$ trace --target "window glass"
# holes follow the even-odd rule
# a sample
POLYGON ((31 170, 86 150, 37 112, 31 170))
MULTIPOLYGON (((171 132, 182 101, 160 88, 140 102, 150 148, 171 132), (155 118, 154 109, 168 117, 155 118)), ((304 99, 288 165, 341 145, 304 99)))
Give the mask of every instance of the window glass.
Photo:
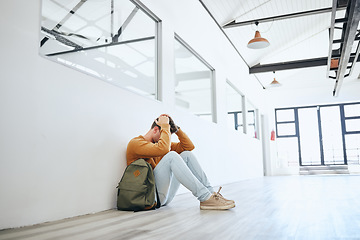
POLYGON ((247 114, 246 118, 247 122, 247 133, 254 137, 254 138, 258 138, 257 128, 256 123, 256 110, 255 106, 254 106, 249 102, 247 102, 247 114))
POLYGON ((346 117, 360 116, 360 104, 351 104, 349 105, 344 105, 345 118, 346 117))
POLYGON ((278 138, 276 142, 277 142, 277 150, 278 156, 277 167, 284 167, 299 166, 299 162, 298 160, 299 158, 298 141, 296 137, 289 137, 285 138, 278 138))
POLYGON ((151 17, 138 6, 128 0, 121 0, 113 1, 109 0, 87 1, 70 0, 65 2, 58 0, 42 0, 42 16, 40 36, 40 54, 52 60, 99 78, 114 85, 128 89, 151 98, 157 98, 157 39, 158 20, 151 17))
POLYGON ((184 42, 176 36, 175 41, 175 104, 179 107, 187 110, 205 119, 212 121, 213 119, 212 103, 213 99, 212 93, 213 69, 209 68, 207 64, 184 42))
POLYGON ((328 106, 324 107, 320 107, 321 123, 322 145, 324 160, 325 164, 342 164, 344 161, 343 145, 342 132, 340 112, 339 106, 328 106))
POLYGON ((301 165, 332 165, 353 164, 360 165, 360 103, 347 103, 345 104, 319 105, 311 106, 301 106, 290 109, 275 109, 276 117, 276 124, 278 135, 278 154, 287 158, 296 157, 296 151, 299 155, 297 159, 301 165), (295 150, 295 142, 291 143, 294 139, 298 142, 299 150, 295 150), (293 148, 291 157, 287 152, 290 148, 293 148), (342 107, 344 111, 344 116, 342 113, 342 107), (342 130, 345 125, 345 131, 342 130), (295 112, 297 117, 295 118, 295 112), (292 143, 293 147, 290 146, 292 143))
POLYGON ((360 119, 347 119, 345 120, 346 126, 346 130, 347 132, 356 131, 360 131, 360 119))
POLYGON ((296 134, 295 125, 295 123, 291 123, 285 124, 285 123, 283 124, 278 124, 277 126, 277 130, 278 136, 290 136, 288 135, 292 136, 296 134))
POLYGON ((316 106, 311 108, 302 108, 298 110, 299 124, 300 146, 301 155, 301 159, 302 165, 321 165, 321 156, 319 140, 319 132, 318 115, 316 106))
POLYGON ((285 110, 276 110, 276 117, 278 122, 293 121, 295 120, 294 113, 294 109, 289 109, 285 110))
POLYGON ((350 134, 345 136, 346 148, 346 152, 348 164, 360 164, 360 134, 350 134))
POLYGON ((232 113, 228 113, 227 116, 227 121, 228 125, 227 123, 229 129, 236 129, 236 125, 237 125, 235 118, 235 115, 237 114, 232 113))
POLYGON ((242 108, 243 96, 228 82, 227 81, 226 88, 227 105, 228 119, 228 126, 229 128, 238 130, 243 131, 242 118, 242 108))
POLYGON ((237 114, 237 123, 239 129, 239 127, 243 128, 243 121, 242 112, 241 112, 237 114))

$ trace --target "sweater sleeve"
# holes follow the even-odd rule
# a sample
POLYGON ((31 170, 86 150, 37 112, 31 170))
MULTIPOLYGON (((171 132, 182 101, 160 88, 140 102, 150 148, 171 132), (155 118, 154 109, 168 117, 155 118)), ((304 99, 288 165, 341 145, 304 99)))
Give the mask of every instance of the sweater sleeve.
POLYGON ((195 147, 190 139, 180 128, 176 133, 177 137, 178 135, 179 142, 172 142, 171 145, 171 151, 175 151, 180 154, 181 152, 186 151, 192 151, 195 147))

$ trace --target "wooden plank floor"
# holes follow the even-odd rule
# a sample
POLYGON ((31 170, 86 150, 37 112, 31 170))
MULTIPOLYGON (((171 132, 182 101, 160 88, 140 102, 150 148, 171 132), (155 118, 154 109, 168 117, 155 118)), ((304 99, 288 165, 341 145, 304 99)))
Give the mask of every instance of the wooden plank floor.
POLYGON ((170 205, 154 211, 132 213, 114 210, 53 222, 27 227, 0 231, 0 239, 14 240, 19 239, 37 240, 50 239, 72 240, 89 239, 105 240, 109 239, 202 239, 239 239, 243 240, 254 239, 266 240, 297 239, 311 240, 322 239, 360 239, 360 176, 354 175, 324 175, 322 176, 297 176, 267 177, 244 181, 224 186, 222 192, 225 197, 235 200, 237 205, 234 209, 225 211, 208 211, 200 210, 198 201, 189 193, 178 195, 170 205))

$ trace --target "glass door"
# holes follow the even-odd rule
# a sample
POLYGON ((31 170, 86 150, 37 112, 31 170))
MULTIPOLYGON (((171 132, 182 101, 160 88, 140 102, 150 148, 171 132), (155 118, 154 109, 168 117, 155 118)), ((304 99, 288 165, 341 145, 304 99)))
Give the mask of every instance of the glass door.
POLYGON ((321 156, 321 151, 319 142, 320 140, 319 135, 318 112, 317 107, 313 107, 309 108, 302 108, 298 109, 299 138, 300 144, 300 165, 322 165, 321 156))
POLYGON ((328 165, 345 164, 344 158, 343 139, 340 110, 339 106, 326 106, 320 107, 315 107, 299 108, 298 111, 299 135, 300 147, 301 165, 328 165))
POLYGON ((338 106, 327 106, 325 107, 320 107, 320 116, 322 142, 321 140, 320 144, 322 144, 324 163, 326 165, 344 164, 344 159, 343 138, 341 122, 340 107, 338 106))

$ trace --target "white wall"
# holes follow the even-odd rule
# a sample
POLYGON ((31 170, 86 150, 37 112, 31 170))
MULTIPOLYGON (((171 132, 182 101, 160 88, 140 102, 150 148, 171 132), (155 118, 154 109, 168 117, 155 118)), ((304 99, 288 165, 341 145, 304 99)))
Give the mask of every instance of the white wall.
POLYGON ((146 133, 153 119, 163 112, 169 113, 191 138, 196 146, 195 152, 213 184, 217 185, 262 176, 262 158, 260 141, 238 132, 227 130, 226 121, 225 80, 229 79, 256 104, 261 102, 258 87, 254 85, 247 73, 247 68, 208 15, 198 1, 187 0, 183 1, 143 1, 147 6, 163 20, 163 66, 161 74, 163 79, 162 102, 150 100, 43 58, 38 55, 39 37, 40 1, 2 0, 0 4, 2 11, 0 15, 1 46, 0 111, 0 229, 30 225, 114 208, 116 203, 116 186, 125 167, 125 151, 127 143, 132 137, 146 133), (174 110, 173 37, 175 31, 216 69, 216 73, 218 124, 208 122, 181 110, 174 110))

